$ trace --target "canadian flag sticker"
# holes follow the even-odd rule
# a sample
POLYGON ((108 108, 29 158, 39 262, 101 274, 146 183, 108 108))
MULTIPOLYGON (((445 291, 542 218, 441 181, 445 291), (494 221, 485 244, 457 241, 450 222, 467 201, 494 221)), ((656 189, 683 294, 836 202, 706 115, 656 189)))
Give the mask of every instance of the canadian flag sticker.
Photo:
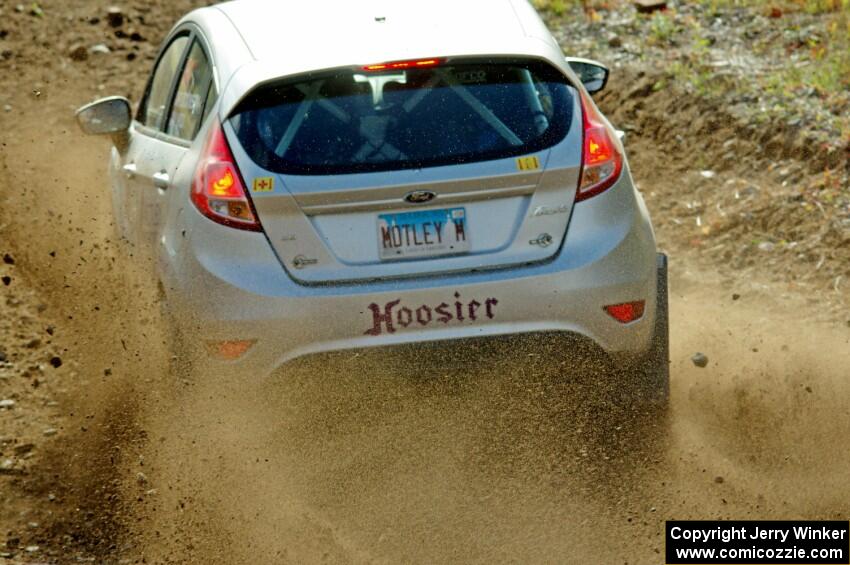
POLYGON ((253 192, 272 192, 274 189, 274 181, 273 177, 258 177, 253 180, 253 184, 252 189, 253 192))

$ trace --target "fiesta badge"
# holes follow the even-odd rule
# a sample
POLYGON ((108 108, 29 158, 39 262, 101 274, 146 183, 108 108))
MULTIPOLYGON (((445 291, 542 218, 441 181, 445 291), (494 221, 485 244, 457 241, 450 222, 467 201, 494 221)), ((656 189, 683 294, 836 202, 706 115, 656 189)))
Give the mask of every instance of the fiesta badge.
POLYGON ((404 198, 405 201, 411 203, 416 204, 420 204, 429 202, 435 199, 437 195, 432 192, 423 190, 419 190, 408 193, 404 198))

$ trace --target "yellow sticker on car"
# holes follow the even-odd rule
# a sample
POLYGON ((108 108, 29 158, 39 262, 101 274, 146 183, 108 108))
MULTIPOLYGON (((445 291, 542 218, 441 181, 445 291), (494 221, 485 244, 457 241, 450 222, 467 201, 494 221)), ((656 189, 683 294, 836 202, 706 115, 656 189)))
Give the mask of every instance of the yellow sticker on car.
POLYGON ((274 181, 273 177, 262 177, 253 179, 253 183, 252 192, 272 192, 274 189, 274 181))
POLYGON ((531 156, 527 157, 521 157, 517 159, 517 166, 518 170, 523 171, 532 171, 540 169, 540 162, 537 156, 531 156))

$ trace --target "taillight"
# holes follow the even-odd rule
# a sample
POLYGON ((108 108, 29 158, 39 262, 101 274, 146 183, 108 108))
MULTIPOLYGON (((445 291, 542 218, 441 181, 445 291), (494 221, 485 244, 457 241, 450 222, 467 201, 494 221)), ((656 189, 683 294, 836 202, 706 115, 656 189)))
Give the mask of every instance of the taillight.
POLYGON ((194 176, 191 193, 191 200, 202 214, 213 221, 227 226, 250 231, 262 231, 261 227, 224 134, 221 124, 217 120, 211 127, 194 176))
POLYGON ((612 136, 612 132, 606 125, 593 104, 583 93, 581 97, 583 113, 584 136, 583 141, 583 166, 576 201, 581 201, 596 195, 611 187, 618 179, 622 171, 623 165, 623 159, 612 136))

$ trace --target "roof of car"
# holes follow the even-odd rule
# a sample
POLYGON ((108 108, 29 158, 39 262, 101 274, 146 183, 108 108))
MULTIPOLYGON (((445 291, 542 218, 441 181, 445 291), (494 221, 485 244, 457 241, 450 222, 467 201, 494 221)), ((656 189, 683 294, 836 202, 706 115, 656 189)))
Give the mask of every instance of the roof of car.
POLYGON ((423 58, 486 55, 511 55, 544 58, 554 62, 563 59, 560 49, 528 0, 324 0, 313 2, 301 1, 235 0, 198 11, 214 10, 225 17, 246 44, 240 50, 231 45, 217 45, 219 56, 246 60, 229 60, 227 66, 236 72, 223 93, 222 113, 226 114, 246 91, 261 83, 280 77, 333 68, 423 58))
POLYGON ((371 63, 371 57, 397 51, 412 53, 419 50, 432 51, 445 42, 474 44, 494 38, 522 37, 526 34, 512 0, 432 0, 426 1, 390 0, 325 0, 313 2, 273 2, 266 0, 238 0, 217 5, 239 31, 255 59, 261 60, 297 55, 300 59, 332 52, 339 53, 340 64, 347 64, 353 59, 371 63))

